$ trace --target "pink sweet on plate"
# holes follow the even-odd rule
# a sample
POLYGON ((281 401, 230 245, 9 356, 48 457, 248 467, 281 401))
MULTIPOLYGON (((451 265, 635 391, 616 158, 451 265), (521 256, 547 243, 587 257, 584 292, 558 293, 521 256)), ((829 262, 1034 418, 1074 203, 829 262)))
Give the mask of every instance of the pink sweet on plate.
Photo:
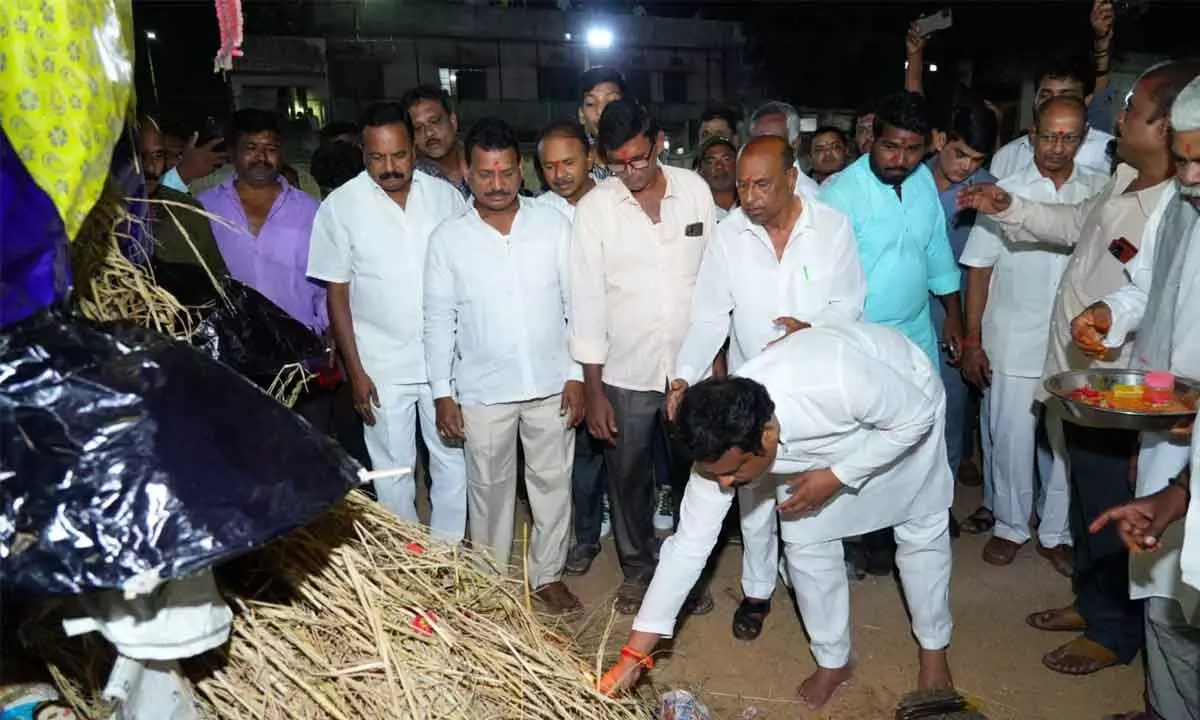
POLYGON ((1153 405, 1160 404, 1167 404, 1171 401, 1174 392, 1175 378, 1172 373, 1163 371, 1148 372, 1145 378, 1145 390, 1143 396, 1144 400, 1153 405))

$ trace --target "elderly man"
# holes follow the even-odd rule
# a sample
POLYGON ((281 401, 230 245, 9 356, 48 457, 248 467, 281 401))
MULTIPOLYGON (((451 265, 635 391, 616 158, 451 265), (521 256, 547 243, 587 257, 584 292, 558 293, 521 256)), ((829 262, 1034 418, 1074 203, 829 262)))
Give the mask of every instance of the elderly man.
MULTIPOLYGON (((1117 123, 1121 132, 1116 151, 1122 162, 1104 191, 1084 203, 1064 206, 1024 201, 994 185, 973 186, 960 193, 960 204, 993 216, 1006 233, 1021 241, 1039 241, 1074 248, 1055 299, 1044 378, 1066 370, 1094 367, 1129 367, 1133 353, 1126 348, 1105 350, 1090 338, 1083 345, 1100 355, 1086 353, 1072 341, 1072 319, 1127 284, 1139 255, 1151 262, 1164 213, 1173 200, 1175 171, 1168 114, 1173 100, 1196 73, 1190 63, 1174 62, 1153 67, 1139 78, 1117 123)), ((1072 606, 1035 613, 1026 619, 1032 626, 1048 631, 1079 631, 1082 635, 1043 656, 1043 664, 1057 672, 1079 676, 1134 659, 1144 641, 1142 603, 1130 598, 1128 554, 1114 531, 1088 534, 1086 529, 1104 509, 1131 501, 1130 466, 1137 447, 1137 434, 1124 430, 1091 426, 1073 417, 1063 423, 1068 453, 1076 601, 1072 606)), ((1123 331, 1112 327, 1111 335, 1121 338, 1123 331)))
MULTIPOLYGON (((962 363, 963 375, 984 393, 981 423, 991 439, 990 482, 996 496, 968 520, 994 524, 994 533, 982 550, 985 561, 998 566, 1010 565, 1021 546, 1031 538, 1036 469, 1042 484, 1042 499, 1038 512, 1038 549, 1061 574, 1071 575, 1071 543, 1067 520, 1069 501, 1061 422, 1055 412, 1043 413, 1043 405, 1035 399, 1046 355, 1047 335, 1055 293, 1070 255, 1063 249, 1014 243, 1003 236, 986 218, 972 230, 960 260, 967 268, 967 322, 962 363), (1035 440, 1044 415, 1048 444, 1035 440)), ((1101 191, 1108 177, 1074 164, 1074 158, 1086 130, 1086 105, 1075 97, 1052 98, 1038 107, 1033 136, 1036 162, 1028 168, 1000 181, 999 186, 1025 200, 1067 204, 1081 202, 1101 191)))
POLYGON ((954 488, 944 449, 944 389, 927 353, 896 331, 879 325, 853 323, 798 331, 740 367, 735 378, 705 380, 684 392, 676 414, 677 433, 696 461, 687 485, 677 533, 664 543, 656 573, 620 658, 601 683, 606 687, 628 687, 640 672, 659 638, 673 635, 679 609, 713 547, 736 488, 759 483, 775 494, 792 585, 818 667, 798 688, 802 701, 819 709, 851 675, 850 588, 843 566, 843 537, 893 527, 898 547, 896 560, 920 650, 917 686, 926 689, 952 686, 946 650, 953 630, 948 596, 951 565, 948 510, 954 488))
POLYGON ((777 101, 770 101, 759 107, 750 117, 750 133, 752 138, 766 135, 784 137, 793 150, 799 173, 796 184, 796 191, 815 198, 819 192, 819 185, 803 171, 799 164, 802 141, 801 119, 799 113, 792 105, 777 101))
MULTIPOLYGON (((738 160, 737 185, 744 204, 721 224, 701 263, 694 294, 691 324, 680 351, 672 388, 678 391, 699 380, 727 336, 730 340, 729 365, 733 372, 782 337, 810 327, 855 322, 861 315, 866 287, 848 219, 842 213, 818 201, 795 195, 796 170, 791 148, 782 137, 762 136, 749 141, 738 160)), ((778 563, 778 535, 773 495, 748 486, 738 491, 743 543, 742 585, 744 598, 733 618, 733 634, 741 640, 755 640, 770 609, 778 563)))
MULTIPOLYGON (((1075 340, 1089 353, 1103 346, 1112 348, 1126 341, 1126 331, 1138 331, 1133 342, 1133 367, 1155 371, 1167 369, 1179 376, 1200 378, 1200 252, 1200 78, 1196 78, 1177 97, 1170 115, 1179 196, 1166 207, 1154 253, 1140 253, 1131 263, 1131 283, 1109 295, 1074 320, 1075 340)), ((1183 523, 1162 524, 1149 534, 1155 538, 1151 553, 1140 552, 1147 548, 1135 546, 1130 569, 1130 596, 1146 599, 1145 618, 1148 710, 1161 718, 1200 718, 1200 680, 1194 670, 1200 663, 1200 631, 1190 619, 1200 601, 1200 589, 1181 579, 1180 551, 1184 544, 1183 523)), ((1106 515, 1114 519, 1138 523, 1138 513, 1148 507, 1150 519, 1165 513, 1178 517, 1180 508, 1187 505, 1188 444, 1176 433, 1142 433, 1136 492, 1140 499, 1106 515)))

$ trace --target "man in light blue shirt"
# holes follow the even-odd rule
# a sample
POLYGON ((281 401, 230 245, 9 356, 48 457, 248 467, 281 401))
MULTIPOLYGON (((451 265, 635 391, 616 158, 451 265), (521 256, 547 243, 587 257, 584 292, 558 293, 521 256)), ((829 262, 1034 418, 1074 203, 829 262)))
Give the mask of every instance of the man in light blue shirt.
POLYGON ((821 200, 842 211, 851 219, 867 284, 864 320, 895 327, 924 350, 934 364, 939 362, 938 342, 929 310, 929 294, 936 296, 947 313, 941 341, 956 349, 961 336, 962 311, 959 293, 962 278, 949 241, 945 218, 932 173, 921 162, 928 148, 930 125, 923 97, 903 91, 885 99, 877 110, 871 151, 846 168, 822 190, 821 200))
MULTIPOLYGON (((961 275, 948 235, 946 221, 932 171, 922 163, 929 146, 931 127, 924 98, 916 93, 900 92, 885 98, 875 110, 874 135, 869 151, 827 183, 821 191, 821 200, 845 213, 851 220, 867 285, 864 320, 894 327, 920 347, 936 367, 940 362, 939 343, 930 312, 930 295, 935 296, 947 313, 939 339, 956 358, 964 324, 960 297, 961 275)), ((879 575, 891 574, 895 547, 887 529, 865 537, 863 545, 865 571, 879 575)))

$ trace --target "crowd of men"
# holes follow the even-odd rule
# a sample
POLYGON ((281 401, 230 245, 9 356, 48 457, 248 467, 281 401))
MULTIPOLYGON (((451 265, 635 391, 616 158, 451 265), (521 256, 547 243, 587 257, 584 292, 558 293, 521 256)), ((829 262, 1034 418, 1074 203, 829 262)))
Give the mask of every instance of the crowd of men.
MULTIPOLYGON (((994 105, 965 96, 933 115, 919 80, 926 38, 910 32, 907 87, 874 103, 850 132, 830 125, 804 135, 798 111, 781 101, 760 106, 743 125, 737 111, 717 107, 700 118, 695 170, 664 164, 665 133, 612 67, 584 73, 578 117, 548 124, 537 140, 535 160, 543 188, 524 188, 518 134, 501 118, 484 118, 464 129, 445 91, 426 85, 367 109, 357 126, 331 124, 312 160, 320 202, 285 177, 278 117, 255 109, 236 112, 226 143, 232 175, 192 198, 188 189, 224 161, 218 142, 172 141, 153 118, 140 123, 139 147, 151 199, 158 266, 198 265, 246 283, 327 340, 345 383, 322 402, 303 403, 299 410, 375 468, 415 468, 419 435, 428 451, 429 525, 434 536, 489 551, 499 567, 509 566, 520 477, 532 521, 527 547, 530 590, 547 611, 570 612, 581 606, 562 577, 586 574, 610 531, 623 577, 614 608, 635 618, 633 633, 603 683, 613 691, 631 686, 682 614, 710 613, 713 548, 730 538, 742 544, 742 600, 731 621, 734 637, 751 641, 762 632, 780 574, 794 591, 818 667, 799 692, 817 708, 851 675, 849 580, 899 570, 919 649, 918 688, 949 687, 951 535, 989 533, 982 559, 1006 567, 1031 540, 1053 569, 1072 579, 1076 602, 1027 617, 1033 627, 1075 636, 1042 659, 1053 672, 1085 675, 1147 655, 1147 718, 1200 718, 1200 634, 1194 625, 1200 559, 1185 547, 1189 446, 1187 433, 1142 434, 1082 424, 1049 401, 1041 381, 1062 370, 1128 366, 1199 378, 1200 224, 1200 64, 1171 61, 1141 75, 1117 119, 1118 139, 1089 126, 1087 101, 1099 79, 1107 82, 1112 6, 1096 1, 1093 65, 1054 64, 1038 76, 1035 115, 1028 131, 1002 147, 994 105), (983 505, 959 524, 950 513, 956 479, 983 487, 983 505), (200 205, 220 221, 170 209, 182 204, 200 205)), ((376 481, 378 501, 403 518, 417 522, 415 476, 376 481)))

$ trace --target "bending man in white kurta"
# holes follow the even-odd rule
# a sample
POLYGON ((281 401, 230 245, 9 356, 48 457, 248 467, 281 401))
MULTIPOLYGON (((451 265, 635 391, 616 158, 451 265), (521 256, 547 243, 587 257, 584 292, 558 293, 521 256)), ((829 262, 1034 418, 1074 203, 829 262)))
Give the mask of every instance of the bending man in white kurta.
POLYGON ((679 611, 715 543, 735 488, 757 483, 775 487, 788 568, 818 669, 800 684, 800 696, 811 707, 821 707, 850 675, 849 585, 844 569, 842 538, 893 526, 898 547, 896 559, 920 649, 918 686, 923 689, 953 685, 946 653, 952 631, 949 598, 951 555, 948 523, 953 483, 944 445, 945 398, 941 380, 924 351, 893 329, 868 323, 814 328, 795 333, 741 367, 736 378, 703 381, 685 392, 676 415, 677 437, 697 459, 684 495, 677 533, 663 544, 657 569, 618 663, 603 677, 603 688, 627 688, 636 680, 659 638, 672 635, 679 611))
MULTIPOLYGON (((782 137, 760 136, 746 144, 737 160, 736 183, 741 203, 721 224, 705 252, 696 281, 691 323, 681 349, 672 386, 677 392, 698 381, 727 337, 730 341, 729 366, 732 373, 784 335, 809 327, 854 322, 860 318, 867 289, 849 219, 837 209, 795 192, 798 173, 791 148, 782 137)), ((779 564, 777 523, 773 490, 749 485, 738 490, 740 521, 743 541, 742 584, 744 599, 733 616, 733 634, 741 640, 755 640, 770 609, 779 564)))

